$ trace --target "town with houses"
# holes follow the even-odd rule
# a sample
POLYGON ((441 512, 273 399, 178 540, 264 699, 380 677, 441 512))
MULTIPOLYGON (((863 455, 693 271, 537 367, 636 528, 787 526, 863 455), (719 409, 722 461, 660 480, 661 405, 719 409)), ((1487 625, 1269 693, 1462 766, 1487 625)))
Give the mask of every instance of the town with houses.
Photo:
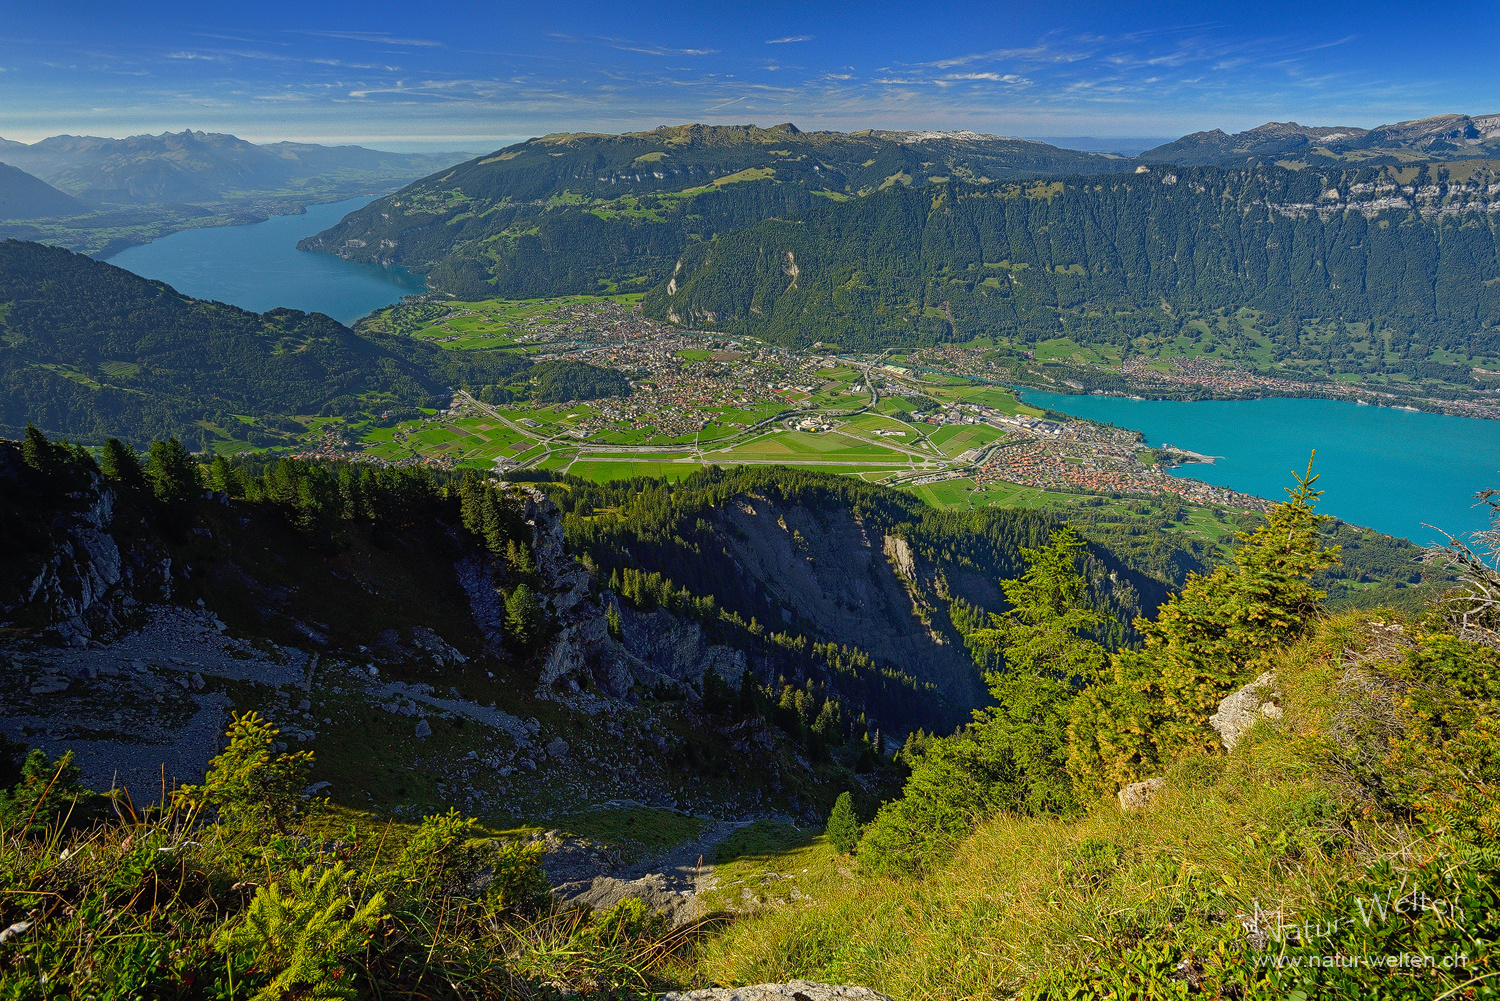
MULTIPOLYGON (((325 425, 309 430, 301 455, 484 468, 504 477, 542 469, 604 479, 643 475, 680 477, 705 464, 798 463, 901 487, 954 483, 978 497, 992 486, 1010 484, 1056 495, 1177 496, 1189 502, 1261 510, 1265 500, 1183 475, 1213 457, 1146 443, 1137 432, 1032 408, 1013 385, 1014 369, 997 367, 988 348, 946 344, 904 355, 847 353, 816 345, 804 352, 711 331, 687 330, 647 320, 630 297, 452 304, 427 295, 375 314, 367 321, 456 350, 499 348, 523 353, 531 363, 579 362, 624 373, 631 381, 628 395, 545 404, 526 399, 524 392, 502 393, 488 403, 481 393, 456 391, 450 407, 388 428, 325 425)), ((1133 357, 1109 368, 1138 396, 1191 398, 1313 394, 1382 405, 1412 406, 1412 400, 1362 384, 1300 382, 1257 373, 1222 359, 1133 357)), ((1500 399, 1420 400, 1423 408, 1500 419, 1500 399)), ((1080 391, 1083 384, 1046 377, 1047 368, 1032 368, 1039 384, 1080 391)))

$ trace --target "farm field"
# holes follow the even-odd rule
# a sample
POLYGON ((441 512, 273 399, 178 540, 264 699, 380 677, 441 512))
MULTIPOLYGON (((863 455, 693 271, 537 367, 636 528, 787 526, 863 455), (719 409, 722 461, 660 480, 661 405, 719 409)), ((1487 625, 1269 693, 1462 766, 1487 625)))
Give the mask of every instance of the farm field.
POLYGON ((1005 437, 1005 431, 986 425, 944 426, 931 434, 931 442, 946 455, 953 458, 971 449, 982 447, 1005 437))
POLYGON ((599 483, 642 477, 652 477, 672 479, 685 477, 701 468, 702 464, 689 462, 636 461, 588 461, 580 460, 574 462, 568 471, 572 474, 599 483))

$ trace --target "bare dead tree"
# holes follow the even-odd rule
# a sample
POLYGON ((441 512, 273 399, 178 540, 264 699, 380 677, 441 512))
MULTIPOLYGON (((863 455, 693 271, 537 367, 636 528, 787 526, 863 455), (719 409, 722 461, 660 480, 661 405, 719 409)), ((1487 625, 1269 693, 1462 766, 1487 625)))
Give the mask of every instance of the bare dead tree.
POLYGON ((1448 540, 1446 544, 1427 546, 1421 560, 1440 567, 1456 575, 1461 583, 1442 598, 1441 609, 1458 636, 1464 639, 1500 647, 1500 498, 1500 490, 1491 489, 1476 493, 1477 502, 1491 507, 1491 528, 1455 536, 1440 529, 1433 528, 1448 540))

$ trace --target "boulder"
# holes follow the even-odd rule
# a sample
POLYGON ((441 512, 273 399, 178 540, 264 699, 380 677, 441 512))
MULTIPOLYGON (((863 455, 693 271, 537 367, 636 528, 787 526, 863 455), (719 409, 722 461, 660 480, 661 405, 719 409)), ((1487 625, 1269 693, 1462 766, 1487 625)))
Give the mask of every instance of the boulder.
POLYGON ((1274 686, 1275 674, 1268 671, 1222 700, 1216 713, 1210 717, 1208 722, 1219 734, 1226 751, 1233 751, 1239 741, 1259 718, 1280 719, 1283 713, 1279 705, 1280 697, 1274 686))
POLYGON ((569 752, 569 744, 561 738, 555 738, 546 744, 546 750, 549 757, 555 760, 565 759, 569 752))
POLYGON ((1121 808, 1126 811, 1136 811, 1144 809, 1152 803, 1166 783, 1163 777, 1154 777, 1127 785, 1118 791, 1117 797, 1121 808))
POLYGON ((554 896, 569 906, 585 905, 597 911, 602 911, 628 898, 640 899, 649 909, 663 915, 673 926, 699 917, 696 898, 691 892, 673 890, 668 886, 665 877, 658 872, 633 880, 625 880, 601 875, 593 877, 590 881, 564 884, 554 889, 554 896))
POLYGON ((432 735, 432 730, 427 720, 424 718, 418 721, 415 727, 414 736, 420 739, 424 739, 432 735))
POLYGON ((685 992, 670 992, 664 995, 664 1001, 845 1001, 891 1001, 888 997, 865 987, 823 984, 801 980, 795 980, 782 984, 766 984, 734 988, 711 988, 685 992))

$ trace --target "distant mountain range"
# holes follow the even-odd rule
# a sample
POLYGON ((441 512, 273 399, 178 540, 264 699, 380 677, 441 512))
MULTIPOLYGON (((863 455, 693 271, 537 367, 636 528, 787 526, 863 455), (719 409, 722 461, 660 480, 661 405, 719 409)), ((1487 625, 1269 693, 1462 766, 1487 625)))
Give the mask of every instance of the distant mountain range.
POLYGON ((1194 133, 1140 154, 1140 159, 1147 162, 1168 162, 1188 166, 1232 166, 1275 161, 1294 168, 1333 162, 1372 162, 1382 164, 1500 157, 1500 113, 1477 116, 1447 114, 1368 129, 1351 126, 1303 126, 1294 122, 1266 124, 1231 136, 1220 130, 1194 133))
POLYGON ((290 142, 260 145, 226 134, 187 131, 116 139, 59 135, 29 145, 0 138, 0 161, 28 172, 68 194, 93 204, 215 203, 258 195, 350 189, 351 193, 421 177, 466 158, 471 154, 405 154, 372 150, 357 146, 332 147, 290 142))

